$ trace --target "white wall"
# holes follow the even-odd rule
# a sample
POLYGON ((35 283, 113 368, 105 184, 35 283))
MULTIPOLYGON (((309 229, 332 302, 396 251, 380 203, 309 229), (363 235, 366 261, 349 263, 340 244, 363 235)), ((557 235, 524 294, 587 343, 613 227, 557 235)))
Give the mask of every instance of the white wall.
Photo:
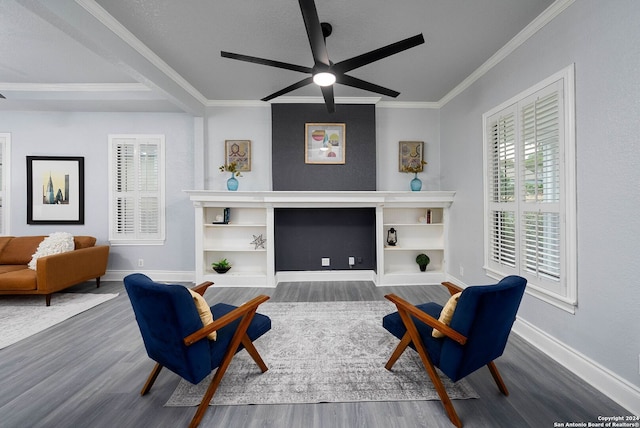
POLYGON ((450 256, 449 273, 468 284, 485 283, 490 281, 483 271, 482 114, 492 108, 570 64, 575 62, 576 78, 576 116, 578 211, 578 305, 575 316, 529 296, 525 297, 519 313, 522 319, 551 336, 588 363, 594 364, 624 384, 640 386, 639 362, 640 348, 640 295, 637 254, 640 235, 640 191, 640 151, 637 146, 640 128, 640 2, 633 0, 578 0, 483 77, 441 109, 442 187, 458 191, 451 211, 450 256), (459 266, 464 267, 464 276, 460 275, 459 266))
POLYGON ((205 167, 205 189, 210 190, 226 190, 226 182, 231 173, 222 173, 217 169, 224 164, 225 148, 225 140, 251 140, 252 159, 251 164, 251 171, 244 173, 239 179, 239 191, 263 191, 272 190, 271 167, 271 110, 269 105, 262 107, 221 107, 209 108, 207 112, 208 130, 204 157, 207 161, 205 167))
POLYGON ((108 134, 164 134, 166 138, 167 233, 165 246, 119 246, 111 248, 108 271, 126 270, 192 272, 194 264, 194 211, 183 190, 193 188, 193 119, 190 115, 169 113, 95 113, 61 112, 5 112, 0 113, 0 130, 11 133, 11 222, 10 235, 45 235, 57 231, 96 236, 99 243, 108 244, 108 134), (85 225, 26 225, 26 159, 27 155, 64 156, 83 156, 85 165, 85 225), (144 269, 137 268, 137 261, 144 258, 144 269))
POLYGON ((415 175, 399 171, 399 141, 423 141, 425 146, 424 160, 428 162, 423 171, 417 176, 423 181, 422 190, 440 190, 440 147, 439 124, 439 110, 435 109, 409 108, 394 108, 376 107, 377 169, 377 190, 410 191, 410 182, 415 175))

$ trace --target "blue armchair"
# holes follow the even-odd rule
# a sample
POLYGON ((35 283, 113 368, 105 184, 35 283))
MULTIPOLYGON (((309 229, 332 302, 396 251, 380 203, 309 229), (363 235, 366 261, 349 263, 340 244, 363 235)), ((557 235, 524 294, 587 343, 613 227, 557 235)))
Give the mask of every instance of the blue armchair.
MULTIPOLYGON (((124 283, 136 317, 148 356, 156 363, 141 392, 143 396, 149 391, 163 367, 167 368, 193 384, 197 384, 216 368, 217 370, 191 422, 190 427, 196 427, 202 419, 219 384, 234 355, 242 349, 246 349, 263 373, 268 369, 252 342, 271 329, 271 320, 266 316, 256 313, 258 306, 270 298, 265 295, 258 296, 239 307, 218 303, 210 307, 213 317, 213 322, 204 326, 191 294, 187 288, 181 285, 155 283, 144 274, 131 274, 124 278, 124 283), (217 337, 215 341, 206 337, 215 331, 217 337)), ((212 283, 206 282, 192 289, 201 296, 212 283)))
POLYGON ((390 370, 405 350, 410 347, 417 351, 425 368, 435 387, 451 421, 457 427, 463 426, 435 369, 437 367, 454 382, 487 365, 499 389, 504 395, 508 395, 508 391, 494 362, 503 352, 526 286, 526 279, 516 276, 507 276, 496 285, 474 286, 463 289, 449 282, 442 283, 453 296, 460 292, 456 305, 448 325, 439 320, 444 307, 432 302, 414 306, 394 294, 384 296, 396 305, 398 311, 385 316, 383 320, 383 327, 400 340, 385 367, 390 370), (443 337, 434 337, 433 329, 438 330, 443 337))

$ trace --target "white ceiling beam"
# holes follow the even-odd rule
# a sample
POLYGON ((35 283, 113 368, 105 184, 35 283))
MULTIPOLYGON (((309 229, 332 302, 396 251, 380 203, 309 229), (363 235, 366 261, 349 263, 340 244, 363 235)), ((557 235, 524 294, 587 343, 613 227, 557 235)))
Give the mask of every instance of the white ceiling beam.
POLYGON ((19 3, 93 52, 114 65, 137 81, 166 95, 167 99, 182 110, 195 116, 204 116, 207 101, 205 97, 93 0, 18 0, 19 3))

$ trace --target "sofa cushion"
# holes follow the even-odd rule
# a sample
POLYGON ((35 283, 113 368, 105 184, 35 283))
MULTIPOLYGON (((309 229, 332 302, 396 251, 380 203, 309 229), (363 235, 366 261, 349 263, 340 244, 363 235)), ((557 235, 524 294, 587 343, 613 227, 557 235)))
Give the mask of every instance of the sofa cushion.
POLYGON ((27 265, 0 265, 0 274, 3 274, 9 272, 20 270, 27 269, 27 265))
POLYGON ((56 254, 72 251, 74 250, 74 240, 72 234, 65 232, 56 232, 51 234, 41 242, 28 265, 30 269, 36 270, 37 265, 37 261, 40 257, 44 257, 56 254))
POLYGON ((0 254, 0 264, 17 265, 27 265, 36 251, 40 243, 45 237, 43 236, 24 236, 22 237, 13 237, 5 245, 0 254))
POLYGON ((37 288, 36 272, 23 266, 24 269, 7 272, 0 275, 0 290, 8 291, 15 290, 36 290, 37 288))
POLYGON ((74 236, 74 242, 76 251, 78 249, 93 247, 94 246, 96 242, 96 238, 91 236, 74 236))

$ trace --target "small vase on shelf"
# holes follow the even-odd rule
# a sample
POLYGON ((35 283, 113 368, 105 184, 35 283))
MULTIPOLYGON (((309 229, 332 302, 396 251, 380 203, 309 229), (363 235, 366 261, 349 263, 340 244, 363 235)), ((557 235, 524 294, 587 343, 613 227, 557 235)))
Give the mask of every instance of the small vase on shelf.
POLYGON ((417 173, 415 173, 415 175, 413 179, 411 180, 410 185, 412 191, 420 191, 422 187, 422 181, 417 177, 417 173))
POLYGON ((239 183, 237 179, 235 178, 234 173, 232 173, 230 178, 227 181, 227 189, 230 191, 237 191, 239 183))
POLYGON ((230 191, 237 191, 239 185, 238 180, 234 177, 238 176, 242 176, 239 170, 236 162, 231 162, 231 163, 223 165, 219 167, 220 172, 231 172, 231 177, 227 181, 227 189, 230 191))

